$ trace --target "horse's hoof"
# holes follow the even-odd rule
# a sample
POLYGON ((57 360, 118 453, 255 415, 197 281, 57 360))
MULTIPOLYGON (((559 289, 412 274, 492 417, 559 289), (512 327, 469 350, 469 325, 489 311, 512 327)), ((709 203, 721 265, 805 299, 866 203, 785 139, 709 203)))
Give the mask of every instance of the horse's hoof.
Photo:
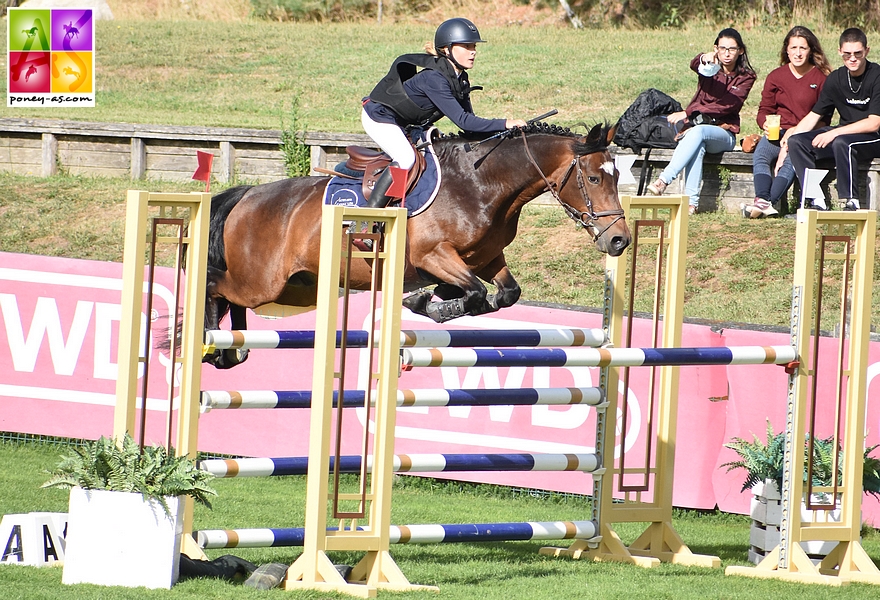
POLYGON ((426 315, 426 309, 432 295, 432 293, 428 291, 421 291, 419 292, 413 293, 403 299, 402 304, 405 307, 415 314, 426 315))
POLYGON ((211 364, 216 368, 220 370, 224 370, 232 368, 246 361, 249 354, 249 349, 228 349, 230 350, 216 351, 210 355, 206 355, 203 359, 203 362, 207 362, 211 364))

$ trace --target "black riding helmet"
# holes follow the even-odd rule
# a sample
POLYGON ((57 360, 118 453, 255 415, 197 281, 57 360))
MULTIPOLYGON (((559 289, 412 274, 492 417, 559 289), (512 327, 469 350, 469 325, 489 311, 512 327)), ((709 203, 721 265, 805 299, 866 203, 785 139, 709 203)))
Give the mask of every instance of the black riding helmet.
POLYGON ((434 47, 438 49, 450 46, 453 44, 458 44, 481 43, 486 41, 481 39, 479 32, 476 27, 470 20, 463 18, 454 18, 445 21, 437 28, 434 39, 434 47))

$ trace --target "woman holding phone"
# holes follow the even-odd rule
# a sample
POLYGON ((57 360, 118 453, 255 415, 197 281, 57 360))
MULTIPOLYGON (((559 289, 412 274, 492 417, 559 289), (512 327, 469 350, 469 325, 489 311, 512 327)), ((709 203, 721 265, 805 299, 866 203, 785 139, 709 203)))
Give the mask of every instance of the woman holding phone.
POLYGON ((667 118, 670 124, 683 128, 671 161, 658 178, 647 189, 654 195, 662 195, 669 184, 681 171, 685 170, 685 192, 689 197, 689 213, 694 214, 698 210, 703 158, 706 152, 717 153, 733 150, 740 130, 740 111, 757 77, 749 62, 746 47, 739 32, 731 28, 725 28, 716 37, 712 51, 698 54, 690 63, 690 68, 698 74, 698 89, 685 110, 670 114, 667 118))

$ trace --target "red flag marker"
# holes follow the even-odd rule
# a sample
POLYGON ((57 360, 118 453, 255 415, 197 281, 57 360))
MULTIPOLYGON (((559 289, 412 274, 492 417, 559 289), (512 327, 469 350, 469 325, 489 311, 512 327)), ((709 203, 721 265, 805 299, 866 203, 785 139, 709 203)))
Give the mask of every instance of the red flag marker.
POLYGON ((192 177, 193 180, 205 181, 206 185, 206 192, 209 192, 210 188, 210 182, 212 162, 214 157, 213 153, 207 152, 197 151, 198 166, 192 177))
POLYGON ((393 197, 400 197, 402 200, 401 204, 403 207, 403 200, 406 192, 407 176, 407 170, 399 167, 389 166, 392 178, 392 183, 387 192, 388 196, 393 197))

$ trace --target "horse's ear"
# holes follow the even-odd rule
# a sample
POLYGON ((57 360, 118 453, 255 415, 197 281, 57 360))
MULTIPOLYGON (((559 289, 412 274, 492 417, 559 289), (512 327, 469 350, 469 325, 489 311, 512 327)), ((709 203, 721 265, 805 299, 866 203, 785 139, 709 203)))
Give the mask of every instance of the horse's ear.
POLYGON ((606 141, 607 145, 611 145, 613 139, 620 124, 620 121, 616 122, 608 131, 606 137, 606 141))
POLYGON ((601 138, 602 130, 602 124, 596 124, 591 128, 587 134, 586 139, 587 144, 594 144, 600 142, 601 138))

